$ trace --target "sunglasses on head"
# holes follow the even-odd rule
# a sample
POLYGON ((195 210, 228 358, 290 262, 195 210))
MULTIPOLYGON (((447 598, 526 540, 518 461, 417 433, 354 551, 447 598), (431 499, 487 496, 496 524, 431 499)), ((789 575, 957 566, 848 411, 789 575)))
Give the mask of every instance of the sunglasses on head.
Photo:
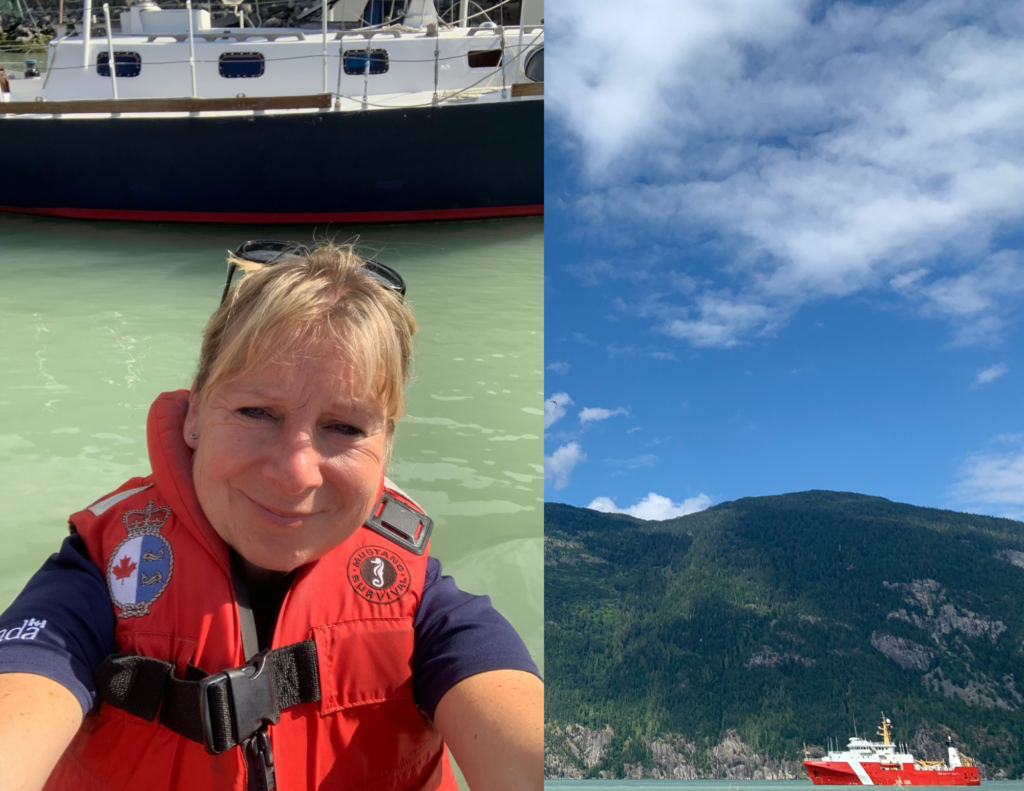
MULTIPOLYGON (((302 260, 308 257, 311 251, 305 246, 296 242, 269 240, 252 240, 244 243, 236 249, 234 256, 240 259, 268 265, 293 260, 302 260)), ((365 271, 384 287, 397 293, 404 298, 406 291, 406 286, 402 277, 393 269, 381 263, 360 256, 365 271)), ((227 298, 233 276, 238 267, 235 263, 230 263, 221 302, 222 305, 227 298)))

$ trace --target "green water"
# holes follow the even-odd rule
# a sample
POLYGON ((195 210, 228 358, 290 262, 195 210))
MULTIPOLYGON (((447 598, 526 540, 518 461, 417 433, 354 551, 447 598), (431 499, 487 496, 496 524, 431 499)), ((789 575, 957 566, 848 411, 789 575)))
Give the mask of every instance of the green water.
MULTIPOLYGON (((188 386, 195 369, 201 329, 218 302, 225 275, 225 251, 253 237, 312 241, 312 226, 245 227, 95 223, 0 215, 0 609, 5 608, 67 533, 66 517, 132 477, 149 473, 144 430, 148 407, 158 393, 188 386)), ((420 324, 414 381, 408 393, 407 416, 400 424, 389 476, 423 505, 436 522, 432 550, 463 589, 488 595, 522 635, 539 666, 543 661, 542 469, 543 327, 543 221, 529 219, 472 223, 315 229, 318 240, 328 232, 338 242, 359 234, 361 246, 403 274, 420 324)))

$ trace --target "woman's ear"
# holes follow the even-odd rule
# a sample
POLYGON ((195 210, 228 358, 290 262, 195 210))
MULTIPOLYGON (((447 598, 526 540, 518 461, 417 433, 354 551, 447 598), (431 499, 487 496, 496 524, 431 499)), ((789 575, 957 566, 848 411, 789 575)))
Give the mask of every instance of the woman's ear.
POLYGON ((198 444, 198 412, 199 400, 196 395, 195 386, 194 382, 189 392, 188 406, 183 426, 183 439, 186 445, 195 451, 198 444))

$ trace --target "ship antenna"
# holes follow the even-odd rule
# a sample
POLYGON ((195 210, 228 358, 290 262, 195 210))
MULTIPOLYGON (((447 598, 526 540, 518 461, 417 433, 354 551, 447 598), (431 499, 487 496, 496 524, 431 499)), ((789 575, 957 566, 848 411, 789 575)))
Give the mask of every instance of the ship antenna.
POLYGON ((855 739, 856 738, 858 737, 855 712, 852 714, 853 718, 853 723, 855 735, 855 739))
POLYGON ((884 745, 890 745, 891 743, 890 738, 891 732, 889 728, 891 721, 887 720, 883 711, 882 716, 882 725, 878 732, 882 736, 884 745))

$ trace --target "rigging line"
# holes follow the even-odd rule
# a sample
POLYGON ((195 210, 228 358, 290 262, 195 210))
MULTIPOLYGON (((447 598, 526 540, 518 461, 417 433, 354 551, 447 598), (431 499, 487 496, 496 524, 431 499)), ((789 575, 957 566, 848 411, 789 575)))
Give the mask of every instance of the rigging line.
MULTIPOLYGON (((435 102, 431 101, 418 104, 408 104, 392 105, 370 102, 368 101, 364 104, 369 107, 375 107, 383 109, 413 109, 432 106, 435 102)), ((437 102, 445 102, 450 101, 474 89, 486 79, 494 75, 492 74, 467 87, 448 95, 439 98, 437 102)), ((362 104, 362 100, 346 95, 342 95, 336 98, 341 98, 362 104)), ((500 88, 494 87, 492 91, 497 92, 500 88)))
MULTIPOLYGON (((495 69, 494 71, 482 77, 474 83, 449 95, 439 99, 438 101, 449 101, 475 88, 485 81, 496 75, 501 69, 495 69)), ((434 102, 429 102, 417 105, 388 105, 370 102, 365 102, 366 106, 376 107, 386 109, 396 109, 424 107, 431 106, 434 102)), ((344 98, 353 101, 357 100, 346 95, 341 95, 336 98, 344 98)), ((494 90, 495 92, 499 89, 495 86, 494 90)), ((513 62, 518 59, 518 56, 512 61, 513 62)))
MULTIPOLYGON (((299 60, 315 58, 320 59, 322 54, 304 55, 270 57, 264 56, 264 62, 278 62, 299 60)), ((154 67, 166 65, 178 65, 190 63, 186 60, 146 61, 142 65, 146 67, 154 67)), ((435 59, 393 59, 389 57, 389 63, 397 64, 402 63, 433 63, 435 59)), ((439 61, 461 60, 466 57, 466 53, 440 58, 439 61)), ((55 71, 73 69, 81 69, 81 66, 54 66, 47 69, 55 71)), ((196 64, 218 64, 220 60, 197 59, 196 64)), ((530 42, 524 45, 521 49, 527 49, 540 38, 540 34, 536 34, 530 42)), ((511 62, 515 62, 522 54, 521 50, 513 58, 511 62)), ((226 50, 224 54, 230 54, 232 50, 226 50)), ((509 51, 516 48, 508 46, 509 51)))
MULTIPOLYGON (((474 0, 471 0, 475 6, 481 10, 473 14, 467 16, 467 21, 476 17, 483 16, 487 16, 490 11, 494 11, 495 9, 499 9, 513 1, 511 0, 502 0, 502 2, 496 4, 485 10, 479 3, 474 0)), ((487 21, 491 21, 489 15, 487 21)))

